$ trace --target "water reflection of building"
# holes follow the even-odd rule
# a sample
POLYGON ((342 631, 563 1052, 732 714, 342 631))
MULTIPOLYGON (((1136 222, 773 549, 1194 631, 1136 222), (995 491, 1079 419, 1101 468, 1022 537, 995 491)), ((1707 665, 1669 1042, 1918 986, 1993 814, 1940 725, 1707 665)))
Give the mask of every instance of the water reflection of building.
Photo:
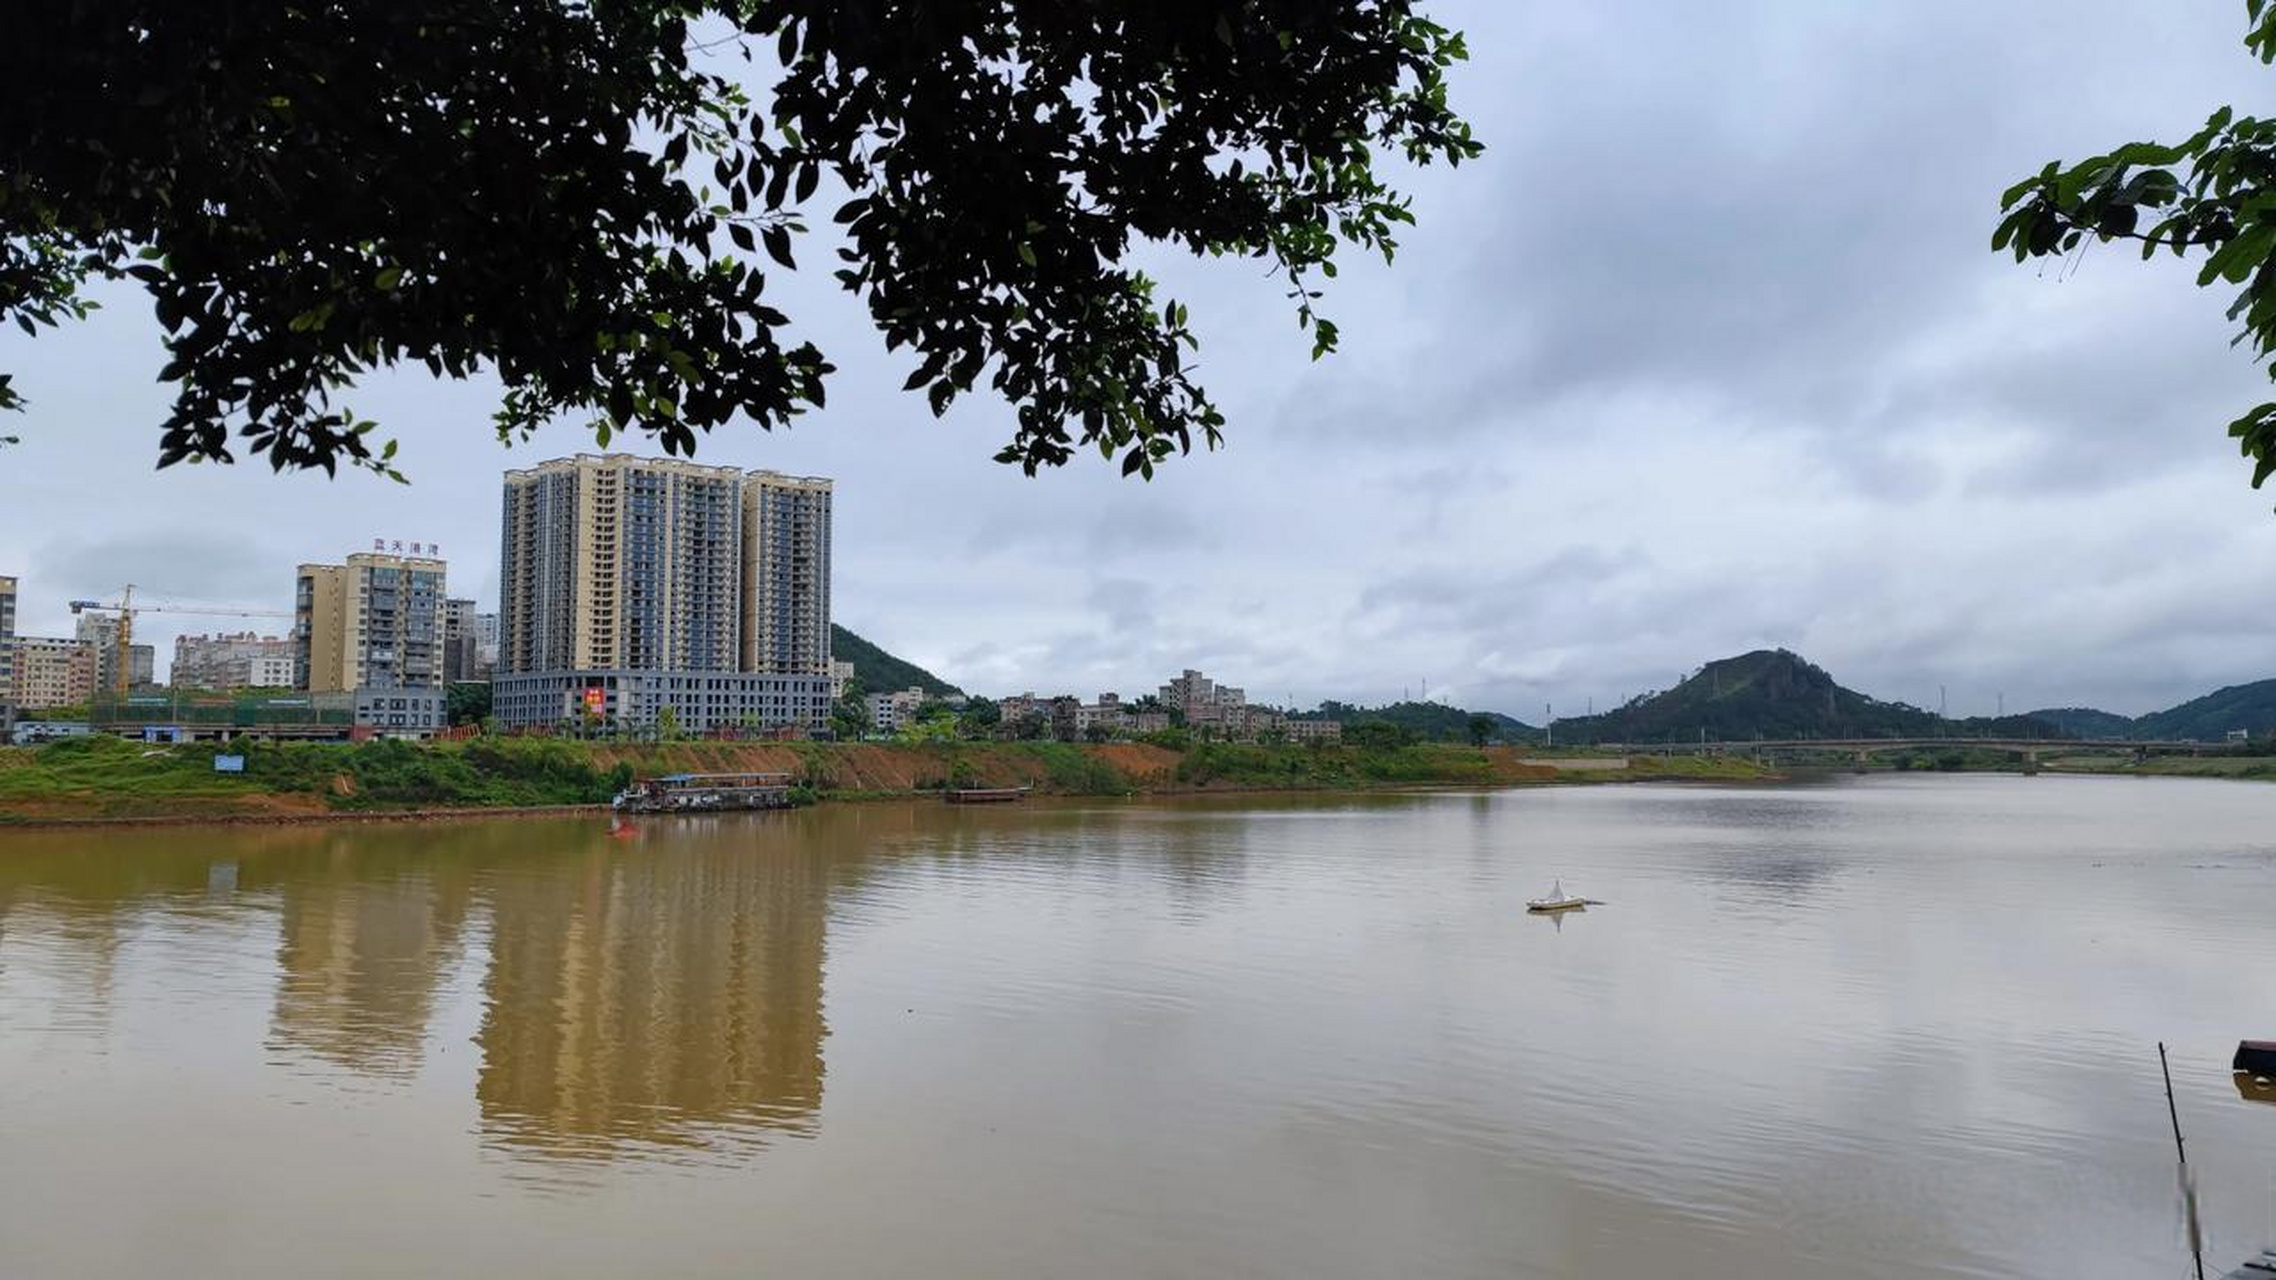
POLYGON ((608 1156, 631 1144, 693 1145, 752 1137, 763 1131, 809 1132, 820 1104, 823 1074, 822 977, 829 874, 827 857, 774 820, 676 819, 641 827, 639 842, 581 854, 574 869, 496 883, 477 1098, 485 1128, 504 1143, 563 1155, 608 1156))
POLYGON ((428 851, 405 842, 404 833, 358 833, 358 839, 335 839, 319 874, 312 867, 280 884, 277 992, 271 1027, 273 1043, 367 1073, 408 1076, 419 1068, 439 986, 460 945, 470 901, 465 879, 447 859, 423 856, 428 851))

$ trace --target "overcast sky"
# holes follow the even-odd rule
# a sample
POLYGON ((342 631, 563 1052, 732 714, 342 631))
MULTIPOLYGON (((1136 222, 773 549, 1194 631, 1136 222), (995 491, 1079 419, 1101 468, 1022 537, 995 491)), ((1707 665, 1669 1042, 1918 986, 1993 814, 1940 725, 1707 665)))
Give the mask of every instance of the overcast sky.
MULTIPOLYGON (((706 441, 699 460, 836 477, 836 620, 978 692, 1144 690, 1193 665, 1273 702, 1430 696, 1537 720, 1666 685, 1703 661, 1766 645, 1795 648, 1863 692, 1964 713, 2082 703, 2135 714, 2276 671, 2276 489, 2256 494, 2222 426, 2268 390, 2193 270, 2104 247, 2067 271, 2020 266, 1987 250, 2000 190, 2047 160, 2192 131, 2216 104, 2261 102, 2274 75, 2243 53, 2237 0, 1841 3, 1819 0, 1509 5, 1442 1, 1429 7, 1471 37, 1455 98, 1490 149, 1475 167, 1399 172, 1421 218, 1392 269, 1352 258, 1326 300, 1346 350, 1314 365, 1275 283, 1247 262, 1150 261, 1203 333, 1202 370, 1230 420, 1225 450, 1176 462, 1146 485, 1093 458, 1033 481, 988 459, 1010 432, 1008 411, 981 395, 935 422, 853 304, 818 270, 783 291, 840 370, 825 412, 780 435, 737 429, 706 441)), ((489 433, 494 385, 437 383, 420 371, 371 380, 353 403, 399 436, 413 488, 359 475, 277 477, 263 465, 152 470, 164 406, 157 327, 141 294, 116 290, 95 320, 37 338, 0 336, 0 362, 33 404, 0 424, 24 443, 0 453, 0 571, 22 577, 21 630, 68 634, 68 598, 116 594, 286 611, 297 562, 336 559, 381 537, 441 543, 456 591, 495 607, 498 472, 593 446, 569 424, 509 453, 489 433)), ((167 661, 173 635, 239 623, 150 613, 140 625, 167 661)))

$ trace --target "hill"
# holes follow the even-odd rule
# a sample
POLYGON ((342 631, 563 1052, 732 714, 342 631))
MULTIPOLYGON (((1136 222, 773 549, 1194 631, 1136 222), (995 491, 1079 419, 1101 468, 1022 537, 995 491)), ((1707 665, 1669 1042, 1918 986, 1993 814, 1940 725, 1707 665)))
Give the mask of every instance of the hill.
POLYGON ((840 625, 832 623, 832 655, 835 660, 850 662, 854 665, 855 678, 866 692, 897 690, 917 686, 936 696, 961 695, 963 691, 916 665, 889 653, 840 625))
POLYGON ((2069 707, 2037 710, 2027 713, 2029 717, 2052 725, 2069 735, 2084 738, 2131 738, 2136 736, 2135 723, 2133 718, 2092 708, 2069 707))
POLYGON ((2225 688, 2162 711, 2135 718, 2131 736, 2144 739, 2216 741, 2232 730, 2244 730, 2257 738, 2276 731, 2276 680, 2266 680, 2225 688))
POLYGON ((1481 713, 1495 722, 1494 739, 1506 742, 1539 742, 1540 730, 1499 712, 1476 712, 1439 703, 1405 701, 1369 708, 1328 699, 1315 711, 1296 714, 1297 719, 1337 719, 1346 725, 1369 720, 1386 721, 1406 729, 1429 741, 1464 742, 1469 741, 1469 717, 1481 713))
POLYGON ((1882 701, 1839 685, 1828 672, 1787 650, 1761 650, 1709 663, 1671 690, 1642 696, 1617 709, 1591 717, 1560 719, 1554 726, 1556 741, 1578 744, 1601 742, 1643 743, 1701 739, 1729 741, 1792 738, 1839 738, 2009 735, 2039 737, 2065 737, 2054 725, 2025 716, 1948 720, 1908 704, 1882 701))
POLYGON ((2256 738, 2276 733, 2276 678, 2224 688, 2164 710, 2134 718, 2090 708, 2065 708, 2031 712, 2031 716, 2057 725, 2075 736, 2166 741, 2217 741, 2233 730, 2244 730, 2256 738))

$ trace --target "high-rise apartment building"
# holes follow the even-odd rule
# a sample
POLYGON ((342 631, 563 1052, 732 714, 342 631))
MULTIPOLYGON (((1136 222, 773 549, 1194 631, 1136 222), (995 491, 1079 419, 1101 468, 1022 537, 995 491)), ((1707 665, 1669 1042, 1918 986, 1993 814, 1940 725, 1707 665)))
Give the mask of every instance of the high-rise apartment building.
POLYGON ((833 482, 826 478, 788 476, 768 471, 750 473, 743 485, 741 669, 774 674, 830 675, 830 572, 833 482))
POLYGON ((375 551, 349 555, 344 565, 304 564, 298 569, 295 599, 295 687, 314 692, 439 688, 444 683, 446 563, 430 555, 375 551))
POLYGON ((732 468, 611 454, 560 459, 505 475, 502 525, 499 671, 516 673, 576 669, 730 671, 738 669, 742 473, 732 468))
POLYGON ((0 730, 4 730, 13 717, 13 709, 17 705, 14 691, 15 647, 12 642, 15 632, 17 581, 13 576, 0 575, 0 730))
POLYGON ((666 709, 683 729, 825 725, 828 717, 830 481, 613 454, 559 459, 504 475, 498 653, 492 704, 506 725, 553 724, 587 718, 651 725, 666 709))

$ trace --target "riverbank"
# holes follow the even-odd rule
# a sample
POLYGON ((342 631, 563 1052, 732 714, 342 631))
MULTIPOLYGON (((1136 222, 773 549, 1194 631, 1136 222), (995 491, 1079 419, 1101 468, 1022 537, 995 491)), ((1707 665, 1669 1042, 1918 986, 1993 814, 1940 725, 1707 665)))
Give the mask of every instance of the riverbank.
POLYGON ((88 738, 0 750, 0 826, 174 822, 310 822, 572 811, 604 804, 634 778, 672 772, 780 772, 792 775, 804 796, 823 801, 925 796, 952 787, 1027 787, 1042 795, 1094 796, 1252 791, 1348 791, 1417 786, 1597 785, 1650 780, 1759 781, 1779 775, 1744 760, 1645 757, 1537 762, 1522 749, 1428 744, 1383 749, 1206 743, 1181 751, 1140 743, 592 743, 542 738, 486 738, 431 744, 379 741, 357 744, 254 743, 226 749, 209 744, 153 746, 111 738, 88 738), (214 756, 241 752, 243 773, 216 773, 214 756))

